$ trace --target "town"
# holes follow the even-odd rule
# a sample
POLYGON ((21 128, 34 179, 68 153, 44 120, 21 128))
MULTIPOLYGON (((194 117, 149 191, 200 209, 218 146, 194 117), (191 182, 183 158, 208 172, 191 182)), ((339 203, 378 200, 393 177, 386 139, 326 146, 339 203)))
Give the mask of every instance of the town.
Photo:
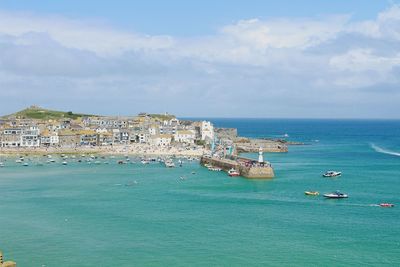
POLYGON ((46 113, 52 114, 51 112, 36 106, 32 106, 25 110, 25 114, 43 114, 43 118, 35 118, 36 116, 27 116, 15 114, 4 117, 0 120, 0 148, 63 148, 68 149, 82 147, 108 147, 135 144, 145 144, 158 147, 167 147, 174 145, 185 147, 192 147, 208 145, 212 143, 215 137, 214 128, 213 124, 208 121, 182 121, 171 115, 167 114, 153 114, 141 113, 136 116, 127 117, 95 116, 84 116, 76 115, 71 112, 67 112, 56 118, 49 116, 45 116, 46 113))

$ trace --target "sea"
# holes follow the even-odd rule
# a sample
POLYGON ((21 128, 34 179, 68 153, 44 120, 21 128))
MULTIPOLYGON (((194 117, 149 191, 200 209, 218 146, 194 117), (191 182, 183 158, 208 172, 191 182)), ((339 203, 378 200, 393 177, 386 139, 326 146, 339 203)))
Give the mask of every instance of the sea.
MULTIPOLYGON (((5 165, 0 171, 0 247, 6 259, 17 261, 18 267, 123 266, 378 266, 400 266, 400 120, 314 120, 292 119, 210 119, 216 127, 235 127, 241 136, 263 138, 280 138, 304 143, 304 145, 289 146, 289 153, 264 153, 265 158, 274 166, 275 178, 268 180, 252 180, 228 177, 226 173, 209 171, 197 162, 184 160, 183 166, 168 169, 158 162, 142 165, 138 159, 131 157, 130 164, 119 165, 116 158, 99 159, 101 165, 70 158, 64 167, 56 156, 56 163, 37 165, 47 159, 43 157, 24 157, 30 165, 25 167, 15 162, 15 158, 1 158, 5 165), (338 190, 349 195, 348 199, 325 199, 322 194, 338 190), (325 178, 321 175, 328 170, 342 171, 342 177, 325 178), (378 203, 394 203, 394 208, 379 208, 378 203), (305 196, 307 190, 321 192, 320 196, 305 196)), ((245 154, 256 159, 258 154, 245 154)))

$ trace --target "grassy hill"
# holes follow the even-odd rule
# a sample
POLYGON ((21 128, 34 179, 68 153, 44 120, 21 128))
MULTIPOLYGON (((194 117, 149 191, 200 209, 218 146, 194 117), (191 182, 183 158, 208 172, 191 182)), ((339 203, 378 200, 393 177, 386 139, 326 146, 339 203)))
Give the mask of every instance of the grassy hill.
POLYGON ((3 117, 3 118, 16 117, 26 119, 34 119, 47 120, 54 119, 52 120, 65 119, 77 119, 86 116, 93 116, 93 115, 74 113, 70 111, 68 112, 61 111, 57 111, 45 109, 36 106, 32 106, 30 107, 20 111, 3 117))

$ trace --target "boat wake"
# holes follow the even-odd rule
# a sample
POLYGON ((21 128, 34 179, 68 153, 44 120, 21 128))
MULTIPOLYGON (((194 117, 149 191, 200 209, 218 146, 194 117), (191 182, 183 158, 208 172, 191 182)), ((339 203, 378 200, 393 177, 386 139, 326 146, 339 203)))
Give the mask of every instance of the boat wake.
POLYGON ((376 152, 386 154, 400 157, 400 153, 398 152, 393 151, 382 148, 372 143, 370 145, 372 149, 374 149, 376 152))

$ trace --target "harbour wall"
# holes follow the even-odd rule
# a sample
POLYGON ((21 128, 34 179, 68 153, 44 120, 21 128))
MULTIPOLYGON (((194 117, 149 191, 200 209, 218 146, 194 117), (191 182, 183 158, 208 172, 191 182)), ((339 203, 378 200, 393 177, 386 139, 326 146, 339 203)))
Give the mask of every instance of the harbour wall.
POLYGON ((209 164, 216 167, 220 168, 225 171, 232 169, 239 171, 241 176, 251 179, 268 179, 274 177, 274 172, 272 166, 268 163, 265 162, 263 166, 246 166, 243 162, 247 161, 251 161, 251 159, 244 158, 242 157, 238 157, 237 160, 225 159, 221 159, 212 157, 208 157, 202 156, 200 163, 202 165, 209 164))

